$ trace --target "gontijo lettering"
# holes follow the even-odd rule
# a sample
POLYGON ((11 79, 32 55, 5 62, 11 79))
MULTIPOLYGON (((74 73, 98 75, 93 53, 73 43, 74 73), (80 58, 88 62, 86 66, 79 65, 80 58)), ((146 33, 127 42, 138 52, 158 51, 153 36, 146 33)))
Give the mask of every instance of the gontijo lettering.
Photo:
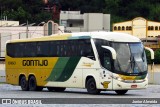
POLYGON ((47 66, 48 64, 48 60, 23 60, 22 63, 23 66, 47 66))

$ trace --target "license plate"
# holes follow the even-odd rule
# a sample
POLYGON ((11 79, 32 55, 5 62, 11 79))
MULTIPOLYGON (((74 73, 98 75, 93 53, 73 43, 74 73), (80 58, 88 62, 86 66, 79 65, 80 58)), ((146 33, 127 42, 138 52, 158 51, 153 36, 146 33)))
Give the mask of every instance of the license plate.
POLYGON ((137 85, 131 85, 131 88, 137 88, 137 85))

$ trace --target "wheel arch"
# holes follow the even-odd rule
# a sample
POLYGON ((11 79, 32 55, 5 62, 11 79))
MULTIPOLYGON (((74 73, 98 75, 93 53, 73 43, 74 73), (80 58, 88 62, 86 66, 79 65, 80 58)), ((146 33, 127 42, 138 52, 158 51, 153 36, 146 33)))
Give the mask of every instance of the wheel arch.
MULTIPOLYGON (((86 75, 85 84, 85 88, 87 88, 87 81, 91 78, 92 78, 96 81, 94 76, 92 75, 88 75, 87 77, 86 75)), ((96 85, 97 87, 97 84, 96 85)))
POLYGON ((28 81, 31 77, 32 76, 36 77, 35 78, 37 77, 33 74, 29 74, 28 79, 28 81))

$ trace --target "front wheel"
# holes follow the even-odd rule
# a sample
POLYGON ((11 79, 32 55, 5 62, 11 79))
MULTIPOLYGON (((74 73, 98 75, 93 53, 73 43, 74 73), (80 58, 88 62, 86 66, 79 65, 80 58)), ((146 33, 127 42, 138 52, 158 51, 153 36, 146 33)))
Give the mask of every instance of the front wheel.
POLYGON ((100 92, 101 91, 97 89, 95 80, 93 79, 95 78, 90 78, 87 82, 87 86, 86 87, 89 94, 99 94, 100 92))
POLYGON ((115 91, 118 95, 122 95, 126 94, 128 90, 115 90, 115 91))

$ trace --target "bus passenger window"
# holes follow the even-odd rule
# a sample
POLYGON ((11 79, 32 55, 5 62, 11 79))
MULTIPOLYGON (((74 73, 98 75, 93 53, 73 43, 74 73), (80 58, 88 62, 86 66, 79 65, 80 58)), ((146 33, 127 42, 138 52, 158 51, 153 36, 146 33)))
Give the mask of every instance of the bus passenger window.
POLYGON ((110 54, 105 52, 104 54, 103 61, 103 65, 106 69, 111 70, 111 63, 110 54))

